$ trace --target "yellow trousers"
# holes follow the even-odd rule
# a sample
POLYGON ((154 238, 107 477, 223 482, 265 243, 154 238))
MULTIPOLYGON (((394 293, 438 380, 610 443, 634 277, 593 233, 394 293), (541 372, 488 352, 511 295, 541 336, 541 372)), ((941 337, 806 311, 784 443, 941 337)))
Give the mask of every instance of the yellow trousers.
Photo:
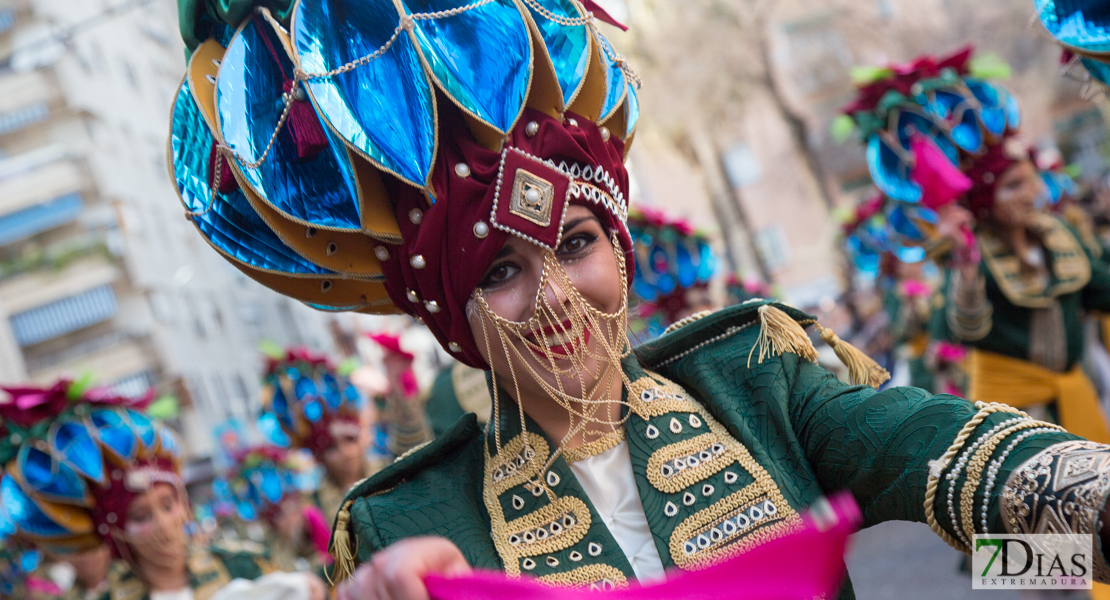
POLYGON ((1071 433, 1099 443, 1110 443, 1110 429, 1100 407, 1098 396, 1092 384, 1078 365, 1066 373, 1058 373, 1027 361, 973 348, 967 362, 969 378, 968 398, 974 401, 999 402, 1021 409, 1056 401, 1060 424, 1071 433))

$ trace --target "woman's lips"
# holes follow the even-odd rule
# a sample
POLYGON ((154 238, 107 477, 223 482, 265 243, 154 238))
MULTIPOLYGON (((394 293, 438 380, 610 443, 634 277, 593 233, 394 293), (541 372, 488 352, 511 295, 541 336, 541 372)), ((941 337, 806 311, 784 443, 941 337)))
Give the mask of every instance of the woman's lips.
POLYGON ((591 334, 588 328, 584 328, 582 336, 573 339, 573 328, 570 320, 562 322, 558 327, 550 326, 542 328, 542 338, 536 331, 525 337, 536 346, 528 346, 539 358, 545 358, 549 355, 566 357, 573 353, 581 346, 589 343, 591 334), (550 344, 547 349, 547 353, 537 346, 545 341, 550 344))

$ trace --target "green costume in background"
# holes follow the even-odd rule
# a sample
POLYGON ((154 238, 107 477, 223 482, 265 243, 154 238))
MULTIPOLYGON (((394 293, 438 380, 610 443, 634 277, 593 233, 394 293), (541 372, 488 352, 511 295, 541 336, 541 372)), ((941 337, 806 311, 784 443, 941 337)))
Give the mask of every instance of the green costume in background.
POLYGON ((485 372, 457 362, 439 372, 426 400, 425 409, 428 420, 435 436, 439 437, 467 413, 473 413, 477 416, 479 424, 484 426, 489 418, 492 400, 490 396, 485 372))
POLYGON ((983 256, 977 282, 964 282, 951 271, 947 274, 945 307, 934 316, 934 336, 973 347, 968 363, 969 384, 968 397, 973 400, 1002 401, 1022 409, 1050 405, 1066 428, 1093 441, 1110 442, 1105 418, 1099 408, 1097 395, 1079 366, 1084 346, 1083 323, 1085 310, 1110 311, 1110 267, 1090 254, 1074 231, 1053 216, 1039 215, 1037 227, 1050 275, 1044 280, 1022 270, 1019 259, 988 229, 982 228, 976 233, 983 256))
MULTIPOLYGON (((261 546, 241 542, 236 544, 220 543, 209 548, 191 547, 186 563, 195 600, 206 600, 236 578, 254 580, 274 570, 261 546)), ((124 561, 114 561, 109 569, 105 590, 98 600, 149 600, 150 592, 145 583, 134 572, 130 564, 124 561)))
MULTIPOLYGON (((656 546, 665 568, 696 569, 785 534, 799 519, 798 513, 824 495, 847 488, 856 497, 868 526, 889 520, 926 521, 925 499, 931 461, 943 456, 963 426, 977 414, 976 406, 965 400, 912 388, 894 388, 879 392, 865 386, 848 386, 814 363, 791 352, 758 361, 762 301, 727 309, 696 321, 637 349, 622 365, 633 385, 627 396, 634 413, 620 432, 565 454, 571 460, 602 452, 627 439, 638 490, 656 546)), ((624 554, 600 519, 563 457, 557 458, 541 486, 534 480, 535 464, 543 464, 555 446, 533 422, 528 426, 534 457, 523 454, 516 407, 504 406, 500 426, 504 456, 520 455, 509 469, 495 468, 487 458, 495 454, 492 431, 483 432, 469 415, 424 448, 390 466, 351 491, 341 513, 335 543, 346 543, 345 518, 349 520, 357 562, 366 562, 373 553, 405 537, 434 534, 453 540, 474 567, 530 574, 552 582, 616 586, 635 577, 624 554)), ((1019 466, 1043 450, 1077 437, 1057 431, 1039 430, 1014 447, 999 466, 998 481, 1003 483, 1019 466)), ((1005 532, 998 502, 1005 485, 991 487, 986 518, 990 532, 1005 532)), ((968 444, 1003 421, 1018 418, 1010 412, 987 415, 968 437, 968 444)), ((936 502, 936 525, 950 536, 959 535, 940 499, 936 502)), ((812 324, 814 319, 792 309, 782 308, 800 325, 812 324)), ((981 503, 984 486, 975 481, 974 507, 981 503)), ((958 485, 968 479, 958 472, 958 485)))

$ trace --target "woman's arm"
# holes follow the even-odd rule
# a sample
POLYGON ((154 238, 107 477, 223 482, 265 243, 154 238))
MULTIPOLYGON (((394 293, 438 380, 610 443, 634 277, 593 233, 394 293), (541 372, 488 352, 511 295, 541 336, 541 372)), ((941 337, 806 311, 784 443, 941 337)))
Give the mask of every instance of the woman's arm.
MULTIPOLYGON (((795 431, 824 491, 849 489, 860 504, 867 525, 893 519, 926 522, 953 546, 965 550, 976 533, 1028 533, 1045 529, 1097 535, 1107 531, 1102 518, 1110 491, 1110 447, 1092 443, 1060 430, 1058 426, 1036 421, 1006 406, 978 404, 948 395, 932 395, 914 388, 891 388, 880 393, 865 387, 844 385, 818 365, 786 355, 783 363, 797 362, 791 382, 791 416, 795 431)), ((1103 581, 1108 571, 1102 559, 1095 574, 1103 581)))

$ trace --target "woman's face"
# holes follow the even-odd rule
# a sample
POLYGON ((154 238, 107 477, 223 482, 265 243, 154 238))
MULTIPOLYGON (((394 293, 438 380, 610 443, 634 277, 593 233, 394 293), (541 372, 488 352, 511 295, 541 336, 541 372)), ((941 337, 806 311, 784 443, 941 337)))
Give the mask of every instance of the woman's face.
POLYGON ((1010 227, 1023 227, 1033 225, 1038 211, 1037 202, 1044 192, 1044 184, 1032 163, 1026 159, 1008 168, 999 178, 995 190, 993 217, 1002 225, 1010 227))
MULTIPOLYGON (((597 356, 602 352, 595 333, 588 328, 576 339, 567 339, 572 311, 568 294, 548 277, 543 294, 559 324, 543 323, 540 331, 531 331, 525 336, 531 341, 548 344, 549 352, 541 354, 517 337, 506 335, 506 348, 493 325, 477 310, 468 310, 469 325, 480 352, 510 394, 516 394, 512 383, 514 373, 521 394, 526 397, 546 393, 532 372, 551 387, 562 386, 567 393, 578 398, 591 390, 600 374, 597 356), (572 365, 571 359, 558 357, 574 354, 581 343, 586 350, 581 372, 565 373, 572 365), (557 382, 549 356, 553 357, 557 368, 565 372, 557 382)), ((590 210, 582 206, 567 207, 560 247, 555 250, 555 257, 578 294, 591 307, 608 315, 621 311, 625 284, 609 234, 590 210)), ((513 235, 506 243, 487 270, 479 288, 486 303, 494 314, 508 321, 525 322, 537 314, 537 291, 542 281, 546 250, 513 235)))
POLYGON ((185 534, 184 527, 189 518, 189 511, 183 490, 169 483, 159 482, 151 486, 147 491, 137 494, 128 505, 125 524, 125 540, 130 547, 130 556, 138 565, 141 571, 146 571, 144 565, 166 568, 175 568, 183 565, 187 555, 188 540, 185 534))
POLYGON ((325 452, 322 458, 325 468, 330 476, 339 483, 344 483, 356 480, 363 476, 363 468, 364 458, 370 442, 370 434, 368 424, 357 423, 353 421, 341 419, 336 419, 331 424, 330 431, 334 442, 325 452))

